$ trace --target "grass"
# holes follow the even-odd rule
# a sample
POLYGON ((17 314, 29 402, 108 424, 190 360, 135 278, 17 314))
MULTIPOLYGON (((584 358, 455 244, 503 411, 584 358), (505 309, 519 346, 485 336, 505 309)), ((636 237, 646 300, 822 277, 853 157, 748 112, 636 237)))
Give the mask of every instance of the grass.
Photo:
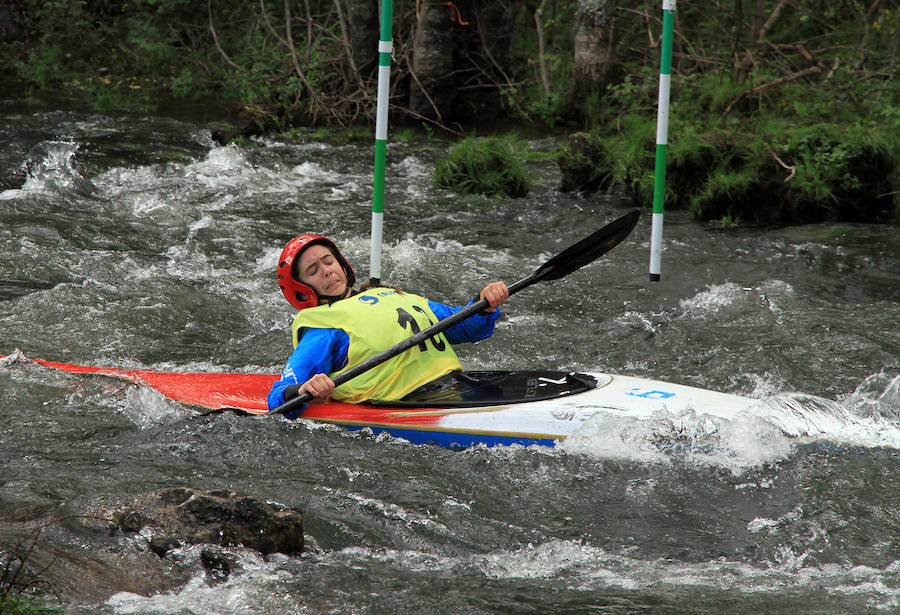
POLYGON ((436 164, 433 177, 435 187, 450 189, 461 194, 479 194, 496 198, 517 198, 527 195, 531 185, 526 165, 529 147, 514 136, 499 137, 469 138, 465 139, 451 149, 447 156, 436 164))

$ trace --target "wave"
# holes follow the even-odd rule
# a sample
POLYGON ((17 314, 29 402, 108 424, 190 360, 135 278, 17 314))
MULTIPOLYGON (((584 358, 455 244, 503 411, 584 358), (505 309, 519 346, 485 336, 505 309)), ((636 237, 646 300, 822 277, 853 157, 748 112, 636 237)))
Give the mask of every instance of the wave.
POLYGON ((97 188, 90 180, 86 178, 76 163, 76 157, 81 146, 78 142, 48 140, 38 144, 30 150, 20 169, 25 178, 21 188, 3 191, 0 195, 0 200, 6 200, 20 198, 33 194, 55 194, 89 198, 97 195, 97 188))
MULTIPOLYGON (((404 578, 403 587, 393 587, 392 605, 418 599, 429 583, 452 589, 449 578, 470 584, 529 582, 532 602, 559 600, 562 594, 584 598, 595 592, 599 600, 615 600, 620 604, 671 603, 690 596, 695 602, 697 591, 722 593, 730 603, 789 590, 796 595, 818 596, 821 606, 845 605, 861 597, 873 608, 895 608, 900 602, 900 567, 895 562, 883 568, 838 564, 810 564, 804 554, 785 548, 766 566, 719 558, 710 561, 688 562, 672 559, 640 559, 629 549, 609 550, 576 540, 554 539, 513 549, 451 555, 414 550, 351 547, 302 559, 277 556, 267 562, 242 550, 228 549, 228 556, 236 562, 236 573, 222 583, 210 582, 209 574, 200 572, 181 589, 147 597, 125 591, 114 595, 103 605, 120 615, 181 612, 231 614, 251 612, 308 612, 310 596, 316 596, 315 603, 334 613, 361 613, 372 601, 383 603, 389 597, 376 584, 404 578), (364 571, 372 581, 359 580, 358 590, 351 595, 334 589, 333 572, 349 570, 364 571)), ((201 549, 195 547, 178 550, 183 566, 200 567, 201 549)), ((432 590, 436 605, 418 602, 421 612, 449 612, 432 590)), ((468 607, 484 606, 484 593, 475 592, 468 607)), ((510 605, 516 604, 516 596, 510 596, 510 605)))
POLYGON ((711 416, 696 408, 682 413, 659 412, 650 418, 625 417, 604 413, 587 422, 579 434, 560 443, 559 449, 567 452, 592 455, 602 458, 650 463, 685 463, 723 468, 736 474, 790 457, 798 446, 813 443, 826 443, 840 447, 883 448, 900 448, 900 376, 882 372, 866 379, 853 394, 838 402, 803 393, 783 392, 768 396, 737 418, 729 419, 711 416))

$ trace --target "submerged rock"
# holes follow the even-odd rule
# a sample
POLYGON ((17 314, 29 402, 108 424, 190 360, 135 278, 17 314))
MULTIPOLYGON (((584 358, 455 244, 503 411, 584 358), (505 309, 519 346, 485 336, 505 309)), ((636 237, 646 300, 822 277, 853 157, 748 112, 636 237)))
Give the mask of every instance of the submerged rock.
POLYGON ((139 533, 147 539, 151 549, 161 556, 180 544, 212 544, 226 546, 240 546, 258 551, 264 555, 275 552, 294 554, 302 552, 304 541, 301 512, 274 503, 226 489, 203 490, 186 487, 177 487, 139 497, 133 504, 121 509, 113 515, 113 522, 122 532, 139 533))

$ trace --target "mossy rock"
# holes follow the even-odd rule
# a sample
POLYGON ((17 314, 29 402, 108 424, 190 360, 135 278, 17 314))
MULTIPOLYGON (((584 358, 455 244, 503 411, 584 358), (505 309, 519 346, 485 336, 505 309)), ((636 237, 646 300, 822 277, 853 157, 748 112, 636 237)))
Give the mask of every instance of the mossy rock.
POLYGON ((613 163, 611 155, 601 139, 589 133, 580 132, 569 135, 567 143, 563 146, 557 158, 557 163, 562 174, 560 190, 564 192, 570 192, 579 191, 585 193, 590 193, 607 190, 613 187, 613 163))

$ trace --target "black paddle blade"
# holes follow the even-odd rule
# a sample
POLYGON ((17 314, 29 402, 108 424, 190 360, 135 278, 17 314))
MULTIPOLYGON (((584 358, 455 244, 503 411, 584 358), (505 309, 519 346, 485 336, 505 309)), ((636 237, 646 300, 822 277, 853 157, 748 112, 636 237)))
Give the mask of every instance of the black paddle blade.
POLYGON ((533 275, 534 281, 559 279, 595 260, 619 244, 631 233, 640 216, 638 209, 633 211, 613 221, 555 256, 542 265, 533 275))

